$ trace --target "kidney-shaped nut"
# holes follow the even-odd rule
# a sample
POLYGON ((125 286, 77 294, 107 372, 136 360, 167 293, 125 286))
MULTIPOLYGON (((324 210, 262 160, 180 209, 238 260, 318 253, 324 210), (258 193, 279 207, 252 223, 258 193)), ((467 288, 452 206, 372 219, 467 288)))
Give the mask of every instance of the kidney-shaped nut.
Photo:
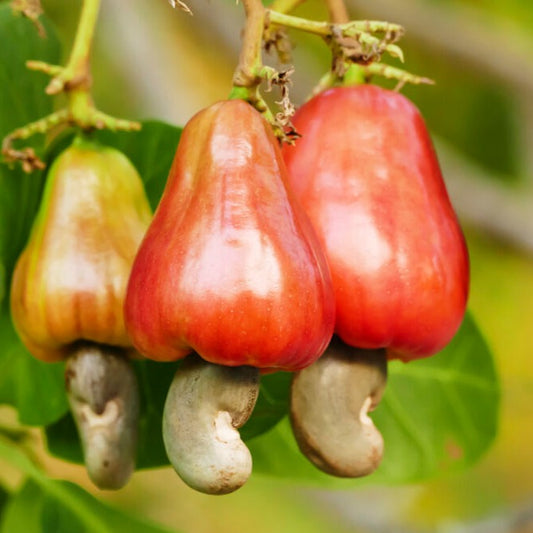
POLYGON ((295 374, 292 382, 290 415, 294 435, 302 452, 313 464, 326 473, 341 477, 360 477, 372 473, 380 463, 383 453, 383 438, 368 415, 380 402, 386 383, 387 364, 385 350, 362 350, 350 347, 335 337, 323 356, 312 365, 295 374))
POLYGON ((163 436, 168 458, 182 480, 196 490, 209 494, 227 494, 241 487, 251 474, 252 466, 251 454, 237 431, 249 418, 255 405, 259 390, 259 374, 257 369, 247 366, 227 367, 206 362, 193 353, 186 358, 176 373, 168 392, 163 415, 163 436))
POLYGON ((135 465, 138 429, 139 399, 137 380, 131 364, 121 349, 92 343, 80 343, 66 363, 65 376, 67 394, 72 414, 76 423, 82 444, 87 472, 97 487, 104 489, 118 489, 125 485, 134 469, 135 465))

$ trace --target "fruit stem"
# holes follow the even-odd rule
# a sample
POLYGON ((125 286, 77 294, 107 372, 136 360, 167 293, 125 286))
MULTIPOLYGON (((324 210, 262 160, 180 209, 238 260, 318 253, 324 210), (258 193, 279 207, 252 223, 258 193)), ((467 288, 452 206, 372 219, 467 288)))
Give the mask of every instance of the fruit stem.
POLYGON ((420 84, 424 83, 429 84, 434 83, 430 79, 412 74, 403 70, 378 62, 382 53, 386 51, 391 55, 395 55, 403 61, 402 50, 392 44, 401 37, 403 30, 400 26, 372 21, 357 23, 364 31, 377 32, 384 32, 382 43, 390 42, 389 46, 375 45, 375 55, 364 50, 364 45, 372 44, 366 37, 362 41, 359 35, 341 30, 343 28, 353 28, 355 23, 349 21, 349 14, 344 0, 325 0, 329 15, 332 31, 332 36, 327 38, 332 52, 332 69, 324 75, 313 89, 311 95, 313 96, 332 86, 350 86, 367 83, 373 75, 380 75, 388 79, 396 79, 398 83, 394 90, 400 90, 405 83, 420 84), (361 49, 357 52, 357 40, 361 49))
POLYGON ((382 44, 384 50, 396 57, 404 58, 400 48, 392 43, 396 41, 403 33, 403 27, 397 24, 381 21, 350 21, 340 24, 323 21, 316 21, 279 12, 268 9, 267 12, 269 23, 303 31, 327 38, 332 38, 336 34, 346 37, 350 37, 357 38, 362 44, 369 45, 375 45, 382 44), (376 32, 383 32, 389 35, 386 40, 388 42, 382 43, 382 39, 371 35, 376 32))
POLYGON ((247 87, 253 89, 261 83, 260 71, 262 67, 262 42, 265 18, 265 10, 260 0, 243 0, 243 4, 246 16, 246 22, 244 30, 242 46, 238 64, 233 77, 233 84, 237 87, 247 87))
POLYGON ((436 83, 432 79, 410 73, 404 70, 384 64, 373 64, 362 67, 366 79, 374 75, 379 75, 388 79, 393 79, 398 81, 395 91, 399 91, 406 83, 415 84, 413 85, 424 84, 433 85, 436 83))
MULTIPOLYGON (((344 56, 342 47, 333 42, 332 51, 332 69, 328 74, 320 80, 318 87, 315 87, 313 93, 321 92, 320 84, 328 81, 326 87, 336 84, 345 85, 345 86, 362 84, 366 81, 364 72, 360 65, 353 63, 347 63, 344 56)), ((335 24, 345 24, 350 20, 348 11, 344 0, 326 0, 330 21, 335 24)))
POLYGON ((288 95, 290 68, 285 72, 278 72, 262 63, 262 45, 269 49, 274 45, 282 62, 287 61, 290 54, 290 46, 286 49, 286 39, 280 34, 280 28, 304 31, 322 37, 332 50, 332 67, 313 90, 312 95, 332 86, 363 84, 374 74, 381 74, 388 78, 398 79, 398 89, 405 83, 431 83, 425 78, 415 76, 396 68, 375 64, 385 52, 403 61, 403 52, 395 43, 404 33, 403 27, 397 24, 377 20, 350 21, 344 0, 326 0, 330 21, 316 21, 287 14, 304 0, 275 0, 267 10, 260 0, 243 0, 246 17, 242 46, 238 64, 233 77, 233 85, 229 98, 241 98, 253 105, 271 124, 275 133, 281 140, 292 142, 298 136, 289 120, 295 110, 288 95), (282 87, 282 111, 274 116, 259 91, 259 86, 265 80, 270 88, 273 83, 282 87))
POLYGON ((259 91, 259 86, 264 80, 271 85, 275 83, 280 85, 288 83, 286 73, 279 73, 273 68, 263 65, 262 50, 266 11, 261 0, 243 0, 246 17, 243 39, 239 61, 233 76, 233 86, 229 96, 230 99, 243 99, 255 107, 266 119, 271 125, 277 137, 282 140, 287 140, 284 128, 288 120, 286 117, 279 118, 273 114, 259 91))
POLYGON ((77 87, 81 87, 87 91, 91 84, 89 61, 93 40, 95 28, 101 0, 84 0, 82 8, 75 38, 68 63, 59 75, 52 79, 47 89, 47 94, 56 94, 64 89, 66 83, 77 87))

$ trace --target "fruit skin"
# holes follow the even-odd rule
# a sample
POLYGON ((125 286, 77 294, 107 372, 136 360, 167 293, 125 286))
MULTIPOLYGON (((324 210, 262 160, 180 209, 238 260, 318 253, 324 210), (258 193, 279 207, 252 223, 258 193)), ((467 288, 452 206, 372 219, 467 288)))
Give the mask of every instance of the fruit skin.
POLYGON ((249 365, 256 367, 292 370, 303 368, 318 358, 325 349, 331 337, 334 323, 334 302, 328 267, 310 223, 285 186, 286 172, 278 145, 269 125, 254 108, 240 99, 215 103, 194 116, 183 131, 163 196, 132 268, 125 305, 126 326, 136 348, 147 357, 163 361, 178 360, 194 350, 207 361, 228 366, 249 365))
POLYGON ((336 333, 349 345, 366 349, 387 348, 389 358, 399 358, 405 361, 431 355, 444 347, 456 332, 463 318, 468 295, 469 273, 468 255, 463 235, 448 197, 434 149, 419 111, 408 99, 398 93, 369 85, 330 89, 314 97, 297 111, 293 123, 302 136, 294 147, 284 147, 283 152, 293 190, 313 223, 328 258, 336 299, 336 333))
POLYGON ((69 356, 73 343, 83 340, 123 347, 131 347, 124 325, 123 304, 129 272, 137 249, 151 220, 151 212, 139 175, 129 160, 119 151, 82 138, 78 138, 62 152, 50 167, 40 207, 32 228, 29 240, 15 267, 11 290, 11 310, 15 327, 24 344, 35 357, 48 362, 61 360, 69 356))

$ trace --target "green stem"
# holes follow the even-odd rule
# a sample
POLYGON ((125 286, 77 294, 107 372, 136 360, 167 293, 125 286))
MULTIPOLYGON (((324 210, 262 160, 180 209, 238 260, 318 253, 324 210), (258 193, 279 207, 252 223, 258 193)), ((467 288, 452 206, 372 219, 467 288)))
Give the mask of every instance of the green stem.
POLYGON ((276 136, 280 139, 286 139, 285 124, 276 116, 272 112, 263 98, 259 90, 260 85, 264 80, 271 86, 273 82, 280 84, 280 75, 273 68, 263 65, 262 55, 263 39, 265 30, 266 12, 261 0, 243 0, 246 17, 246 23, 243 36, 243 41, 238 63, 233 78, 233 86, 229 96, 230 99, 241 99, 247 101, 257 109, 271 125, 276 136))
POLYGON ((351 64, 347 68, 344 74, 340 76, 335 72, 331 70, 324 75, 314 87, 309 98, 318 94, 321 92, 334 86, 350 86, 362 84, 366 82, 366 77, 365 68, 359 65, 351 64))
MULTIPOLYGON (((330 37, 334 32, 334 28, 335 24, 328 22, 316 21, 275 11, 268 9, 269 22, 290 28, 296 29, 324 37, 330 37)), ((381 21, 351 21, 346 23, 336 25, 344 36, 353 37, 362 34, 369 34, 373 32, 390 32, 399 34, 403 34, 403 27, 397 24, 381 21)), ((372 38, 379 42, 377 37, 372 38)))
POLYGON ((82 61, 89 56, 92 45, 96 23, 100 6, 101 0, 84 0, 79 22, 78 29, 73 46, 71 54, 71 62, 75 63, 80 60, 82 61))
POLYGON ((341 24, 335 24, 328 22, 316 21, 268 10, 267 15, 269 23, 303 31, 323 37, 327 39, 331 39, 337 36, 356 39, 360 43, 366 46, 370 49, 375 48, 388 52, 392 56, 403 60, 403 52, 399 47, 391 43, 383 43, 382 39, 374 36, 370 33, 377 32, 384 32, 388 35, 395 36, 399 36, 403 34, 403 28, 399 25, 381 21, 352 21, 341 24))
MULTIPOLYGON (((263 66, 262 55, 263 34, 265 26, 265 8, 260 0, 243 0, 246 17, 242 46, 238 64, 233 77, 233 86, 229 96, 230 99, 242 99, 247 101, 259 111, 275 129, 275 118, 260 93, 259 86, 263 80, 272 75, 272 69, 263 66)), ((283 132, 275 132, 279 134, 283 132)))
POLYGON ((87 528, 88 531, 98 531, 104 533, 112 533, 107 524, 89 508, 84 500, 60 482, 48 478, 45 473, 32 463, 29 457, 25 454, 17 447, 0 437, 0 457, 11 465, 25 474, 41 488, 43 492, 62 504, 80 519, 87 528))
POLYGON ((46 89, 47 94, 53 95, 64 92, 67 98, 67 104, 66 108, 16 130, 5 137, 2 143, 2 153, 8 162, 21 161, 25 170, 30 171, 35 168, 44 168, 44 164, 38 158, 33 150, 28 148, 17 150, 12 147, 13 140, 26 139, 36 133, 45 134, 52 128, 60 124, 76 125, 83 129, 88 130, 92 128, 118 130, 140 130, 140 123, 115 118, 98 111, 94 105, 91 93, 91 84, 90 57, 101 0, 83 0, 82 8, 75 38, 68 62, 65 67, 51 65, 41 61, 28 61, 27 65, 29 69, 41 71, 53 77, 46 89))
POLYGON ((68 92, 68 106, 72 120, 82 128, 88 128, 92 126, 91 120, 94 107, 92 102, 92 98, 88 90, 85 86, 80 85, 68 92))
POLYGON ((71 67, 75 74, 84 75, 88 73, 89 68, 88 64, 91 51, 98 14, 101 0, 84 0, 79 22, 78 28, 68 64, 67 68, 71 67))
POLYGON ((44 73, 50 76, 57 76, 65 69, 61 66, 57 65, 53 65, 42 61, 34 60, 28 60, 26 63, 26 67, 31 70, 39 71, 44 73))
POLYGON ((290 28, 296 29, 321 36, 326 37, 332 34, 331 24, 327 22, 315 21, 275 11, 269 9, 268 12, 269 22, 275 24, 290 28))
POLYGON ((7 136, 5 138, 3 142, 3 148, 5 148, 9 145, 11 140, 18 139, 27 139, 35 134, 39 133, 43 134, 47 132, 52 128, 64 122, 68 119, 68 112, 66 109, 62 109, 34 122, 26 125, 12 132, 7 136))
POLYGON ((384 64, 378 64, 372 64, 362 67, 367 77, 374 75, 382 76, 388 79, 394 79, 398 81, 397 91, 405 84, 408 83, 417 85, 418 84, 424 84, 433 85, 435 82, 431 79, 426 77, 415 75, 401 69, 384 64))
MULTIPOLYGON (((361 84, 365 82, 365 74, 360 65, 353 63, 347 63, 343 61, 342 52, 338 47, 334 46, 332 48, 333 57, 332 64, 332 70, 329 74, 329 79, 325 76, 321 81, 326 83, 330 86, 337 85, 349 86, 361 84), (337 66, 337 61, 343 62, 340 68, 337 66), (339 59, 335 56, 336 53, 340 55, 339 59)), ((344 0, 326 0, 330 21, 335 24, 346 24, 350 20, 348 11, 344 0)), ((320 82, 313 92, 315 94, 322 89, 320 82)))
POLYGON ((91 85, 89 61, 94 35, 95 28, 101 0, 84 0, 76 34, 75 39, 67 65, 51 81, 46 90, 47 94, 56 94, 65 90, 70 90, 74 88, 80 88, 83 90, 88 91, 91 85))

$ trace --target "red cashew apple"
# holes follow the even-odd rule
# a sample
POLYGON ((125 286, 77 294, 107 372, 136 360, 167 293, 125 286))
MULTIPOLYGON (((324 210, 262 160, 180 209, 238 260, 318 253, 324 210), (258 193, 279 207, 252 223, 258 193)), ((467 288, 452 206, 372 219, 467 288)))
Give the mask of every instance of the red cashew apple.
POLYGON ((295 370, 307 366, 321 355, 331 338, 334 319, 334 306, 330 277, 326 261, 308 219, 293 199, 286 185, 286 171, 276 139, 269 125, 253 107, 241 100, 229 100, 212 105, 195 115, 184 129, 160 204, 135 260, 130 277, 125 307, 126 325, 135 346, 147 357, 163 361, 178 360, 194 350, 205 360, 227 366, 249 365, 257 368, 295 370))
POLYGON ((406 361, 431 355, 444 347, 457 331, 465 311, 469 281, 468 255, 461 229, 449 199, 434 150, 423 120, 417 108, 402 94, 371 85, 326 89, 298 109, 293 122, 301 137, 294 146, 284 146, 283 155, 289 171, 290 184, 311 220, 325 249, 332 276, 336 303, 336 332, 348 345, 368 349, 386 348, 388 356, 406 361))

